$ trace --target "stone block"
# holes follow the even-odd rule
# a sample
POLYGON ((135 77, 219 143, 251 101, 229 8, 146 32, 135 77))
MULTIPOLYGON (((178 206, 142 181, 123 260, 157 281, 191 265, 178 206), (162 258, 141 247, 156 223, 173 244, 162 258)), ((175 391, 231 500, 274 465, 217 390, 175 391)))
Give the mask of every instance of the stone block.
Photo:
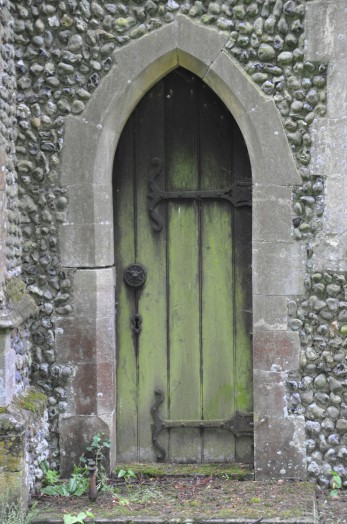
MULTIPOLYGON (((25 507, 28 501, 28 466, 25 460, 25 445, 26 441, 24 432, 14 434, 0 435, 0 488, 5 498, 5 493, 9 500, 4 502, 14 501, 19 502, 25 507)), ((0 502, 1 507, 2 502, 0 502)))
POLYGON ((243 114, 251 111, 255 111, 258 106, 262 107, 266 104, 268 100, 259 88, 255 85, 237 62, 225 52, 221 52, 211 65, 203 79, 218 95, 224 101, 231 111, 236 120, 243 114))
POLYGON ((81 269, 77 270, 74 274, 74 288, 77 290, 86 291, 94 293, 98 291, 108 291, 110 287, 115 286, 115 273, 114 268, 99 268, 95 269, 81 269))
POLYGON ((70 384, 72 396, 75 406, 75 411, 77 415, 92 415, 97 413, 97 364, 94 362, 90 363, 77 363, 74 367, 74 375, 70 384))
MULTIPOLYGON (((7 155, 4 147, 0 147, 0 191, 4 191, 6 187, 6 167, 7 155)), ((1 66, 0 69, 1 71, 1 66)))
POLYGON ((107 222, 96 224, 77 224, 71 223, 59 225, 59 235, 62 265, 69 267, 97 267, 110 266, 114 264, 113 229, 113 222, 107 222))
POLYGON ((283 371, 293 371, 299 369, 299 362, 300 342, 298 333, 294 332, 278 331, 259 331, 256 329, 253 334, 253 363, 254 369, 258 370, 282 372, 283 371))
POLYGON ((313 130, 312 165, 312 173, 325 178, 325 205, 323 226, 314 240, 313 247, 313 264, 317 267, 335 271, 347 271, 347 210, 346 206, 347 180, 346 172, 347 164, 347 150, 345 138, 345 134, 347 123, 347 118, 338 119, 318 119, 315 123, 313 130))
MULTIPOLYGON (((118 66, 114 65, 108 74, 104 77, 82 115, 83 119, 94 126, 98 126, 102 130, 119 136, 127 120, 138 103, 145 93, 145 91, 139 88, 137 84, 129 80, 118 66)), ((115 147, 112 153, 114 157, 115 147)), ((122 50, 127 48, 120 48, 122 50)))
POLYGON ((71 381, 68 401, 70 414, 75 413, 82 415, 100 414, 109 413, 114 407, 115 318, 114 287, 114 271, 112 267, 107 269, 79 270, 74 273, 74 281, 73 314, 69 317, 61 317, 56 319, 56 345, 59 362, 66 362, 71 364, 75 371, 74 375, 71 381))
POLYGON ((281 373, 256 369, 254 369, 253 379, 254 385, 254 412, 258 418, 275 417, 279 418, 288 416, 286 394, 286 383, 287 373, 281 373))
POLYGON ((288 329, 288 317, 287 298, 284 296, 253 295, 253 327, 255 331, 284 331, 288 329))
POLYGON ((253 244, 253 290, 254 294, 265 295, 299 295, 304 293, 304 278, 305 274, 304 269, 305 252, 304 251, 305 247, 297 242, 259 242, 255 241, 253 244))
POLYGON ((113 411, 115 404, 115 387, 114 389, 115 377, 114 362, 96 362, 89 363, 77 363, 74 368, 75 372, 70 384, 70 393, 73 399, 73 406, 71 402, 69 403, 73 410, 69 409, 69 413, 74 412, 78 415, 99 415, 108 414, 113 411))
POLYGON ((113 132, 102 129, 102 126, 89 122, 84 119, 70 115, 66 118, 65 127, 64 145, 62 151, 62 185, 102 184, 107 186, 112 183, 112 169, 114 156, 119 135, 113 132))
POLYGON ((96 361, 115 361, 115 325, 114 314, 110 317, 96 318, 94 320, 82 317, 78 318, 67 318, 61 317, 56 319, 56 348, 59 360, 62 362, 77 362, 82 361, 86 363, 96 361))
POLYGON ((112 437, 113 429, 112 418, 104 420, 100 417, 94 416, 68 416, 61 417, 59 425, 60 433, 61 457, 61 469, 62 477, 67 477, 72 471, 74 464, 78 463, 80 457, 92 440, 95 435, 99 433, 106 439, 112 437))
POLYGON ((305 29, 305 61, 322 62, 328 62, 333 50, 334 42, 335 16, 335 1, 317 0, 318 1, 308 2, 306 6, 305 29))
POLYGON ((253 182, 261 185, 276 186, 292 186, 300 183, 301 179, 296 166, 293 154, 290 148, 288 140, 286 136, 278 110, 272 100, 267 100, 266 102, 250 109, 249 111, 240 116, 238 123, 243 133, 247 145, 251 160, 252 168, 253 182), (263 125, 265 121, 268 125, 263 125))
POLYGON ((333 16, 333 20, 328 20, 328 24, 332 27, 334 39, 333 47, 332 52, 332 58, 340 62, 343 68, 343 61, 347 61, 347 5, 346 0, 332 0, 335 7, 333 16))
MULTIPOLYGON (((150 85, 143 84, 142 76, 146 68, 159 61, 161 58, 170 56, 170 54, 176 55, 177 39, 177 21, 172 24, 166 25, 158 29, 154 32, 146 34, 139 40, 132 42, 132 46, 126 46, 115 50, 112 56, 116 65, 128 82, 135 82, 144 92, 148 90, 150 85)), ((171 62, 171 67, 163 69, 155 75, 153 70, 151 70, 151 86, 155 83, 177 65, 177 58, 175 55, 171 62)))
POLYGON ((46 396, 33 389, 27 390, 23 394, 16 397, 14 402, 8 405, 6 409, 0 415, 0 489, 2 490, 3 496, 0 507, 7 497, 12 502, 23 504, 23 508, 26 509, 29 496, 29 474, 28 451, 28 442, 29 428, 40 425, 42 420, 46 405, 46 396))
POLYGON ((113 411, 115 404, 115 360, 112 362, 109 361, 105 362, 98 362, 97 373, 97 411, 98 415, 101 415, 110 413, 113 411))
POLYGON ((254 184, 253 189, 253 239, 257 241, 281 241, 290 242, 292 238, 292 204, 291 200, 292 194, 292 188, 284 186, 273 186, 254 184))
POLYGON ((286 479, 305 480, 307 475, 306 472, 306 462, 304 417, 291 416, 282 418, 272 417, 257 417, 255 420, 255 480, 286 479))
POLYGON ((78 290, 75 294, 73 302, 75 318, 86 319, 91 319, 91 320, 103 318, 110 318, 115 312, 113 296, 114 298, 114 288, 111 288, 106 291, 98 291, 94 293, 90 293, 86 290, 78 290))
MULTIPOLYGON (((4 232, 4 239, 0 240, 0 278, 2 282, 5 280, 5 274, 6 266, 8 261, 6 255, 6 237, 4 232)), ((5 226, 5 220, 2 225, 5 226)))
MULTIPOLYGON (((310 168, 313 175, 330 178, 339 175, 345 176, 347 161, 347 151, 345 137, 345 132, 347 124, 347 118, 345 117, 331 119, 325 118, 320 118, 315 121, 312 126, 312 137, 311 164, 310 168)), ((340 195, 332 195, 331 198, 337 197, 340 195)), ((340 200, 344 197, 342 193, 340 200)))
POLYGON ((327 116, 330 118, 336 118, 347 117, 347 59, 339 60, 332 59, 329 64, 327 79, 327 83, 329 87, 329 95, 327 98, 327 116))
POLYGON ((104 269, 86 270, 80 270, 76 272, 74 279, 74 316, 78 318, 95 320, 101 318, 110 318, 114 316, 115 309, 114 294, 114 288, 115 284, 114 275, 114 270, 111 268, 104 269))
POLYGON ((109 191, 109 185, 93 184, 87 184, 85 183, 80 185, 72 185, 68 186, 68 211, 66 223, 81 224, 86 224, 95 223, 100 224, 113 218, 112 201, 112 192, 109 191))
POLYGON ((0 335, 0 406, 8 406, 11 402, 15 393, 15 353, 11 346, 11 336, 9 332, 2 332, 0 335))
POLYGON ((205 75, 204 80, 224 102, 229 109, 239 125, 246 142, 251 161, 253 174, 253 181, 260 184, 289 185, 300 183, 300 178, 298 174, 293 156, 286 137, 280 115, 273 100, 268 99, 236 62, 223 51, 218 56, 205 75), (264 122, 268 123, 264 127, 264 122))
POLYGON ((193 72, 202 78, 208 69, 222 51, 229 39, 229 34, 224 32, 220 32, 213 28, 208 27, 197 24, 189 18, 183 15, 177 15, 174 23, 177 29, 177 52, 179 65, 193 72))
POLYGON ((131 46, 126 46, 116 49, 112 56, 114 64, 109 73, 101 82, 83 114, 84 118, 89 122, 100 124, 106 129, 120 132, 129 116, 143 95, 159 80, 178 65, 176 46, 176 28, 174 24, 170 24, 158 29, 154 32, 145 35, 137 41, 133 41, 131 46))

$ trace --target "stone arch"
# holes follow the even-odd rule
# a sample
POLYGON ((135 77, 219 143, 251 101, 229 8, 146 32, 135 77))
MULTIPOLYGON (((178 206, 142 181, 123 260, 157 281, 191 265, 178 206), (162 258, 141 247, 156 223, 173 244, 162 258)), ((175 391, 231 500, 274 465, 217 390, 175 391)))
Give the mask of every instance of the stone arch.
MULTIPOLYGON (((98 87, 81 116, 67 116, 62 165, 62 183, 68 190, 70 204, 67 221, 59 228, 62 264, 75 270, 75 310, 81 309, 87 294, 88 309, 83 322, 91 315, 109 320, 107 329, 112 330, 114 310, 113 288, 115 284, 113 239, 112 172, 114 155, 123 126, 140 99, 154 84, 174 68, 181 66, 200 76, 224 102, 238 123, 247 145, 252 167, 253 181, 253 282, 255 437, 255 465, 258 479, 272 477, 304 477, 303 420, 286 414, 285 391, 286 371, 298 368, 299 343, 297 334, 287 330, 287 296, 303 293, 303 274, 301 246, 291 237, 291 187, 301 181, 274 101, 263 94, 225 50, 229 35, 201 25, 182 15, 177 15, 173 22, 115 51, 113 55, 114 65, 98 87)), ((112 373, 115 346, 114 335, 102 341, 96 324, 94 335, 95 342, 90 367, 94 374, 96 400, 93 409, 84 411, 73 398, 68 412, 61 420, 62 446, 68 449, 68 435, 72 427, 80 427, 79 417, 98 417, 112 432, 114 412, 112 373), (108 394, 99 396, 99 386, 104 380, 107 367, 108 394)), ((67 344, 68 333, 62 320, 62 345, 67 344)))

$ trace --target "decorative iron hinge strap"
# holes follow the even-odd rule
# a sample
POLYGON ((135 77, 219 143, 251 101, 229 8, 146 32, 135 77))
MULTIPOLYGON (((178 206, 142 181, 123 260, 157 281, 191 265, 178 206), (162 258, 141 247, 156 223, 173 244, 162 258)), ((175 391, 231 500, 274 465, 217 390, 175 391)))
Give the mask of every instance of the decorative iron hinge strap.
POLYGON ((154 223, 152 228, 159 233, 163 226, 163 221, 155 207, 162 201, 167 200, 211 200, 220 199, 225 200, 232 204, 234 207, 251 206, 251 180, 247 179, 235 182, 227 189, 213 190, 179 190, 169 191, 161 190, 154 182, 161 172, 162 168, 162 161, 158 158, 154 158, 151 163, 151 168, 150 172, 151 178, 149 184, 150 191, 148 196, 151 201, 149 207, 149 213, 154 223))
POLYGON ((151 409, 151 414, 153 419, 152 430, 152 442, 159 452, 156 460, 161 461, 165 460, 166 454, 165 449, 159 444, 158 439, 160 432, 164 429, 182 428, 213 429, 224 429, 233 433, 235 437, 249 436, 253 436, 253 413, 245 413, 238 411, 228 419, 204 420, 169 420, 161 419, 158 413, 159 406, 164 401, 164 394, 162 390, 158 389, 155 392, 156 399, 154 404, 151 409))

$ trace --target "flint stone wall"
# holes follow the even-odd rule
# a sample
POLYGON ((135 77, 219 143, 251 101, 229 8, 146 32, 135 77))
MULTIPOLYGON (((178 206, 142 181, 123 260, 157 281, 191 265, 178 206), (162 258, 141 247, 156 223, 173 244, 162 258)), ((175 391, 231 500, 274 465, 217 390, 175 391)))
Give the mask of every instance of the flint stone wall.
MULTIPOLYGON (((324 171, 320 167, 320 157, 327 154, 316 131, 324 129, 324 144, 329 144, 343 126, 342 105, 332 103, 328 95, 328 114, 326 85, 328 60, 335 67, 328 70, 333 95, 342 83, 343 48, 338 35, 345 35, 345 27, 342 23, 346 1, 324 3, 289 0, 192 2, 158 1, 134 2, 72 0, 33 2, 29 0, 14 4, 5 3, 14 18, 15 40, 14 57, 5 59, 11 63, 15 58, 17 83, 17 162, 23 243, 23 270, 25 281, 40 310, 40 315, 31 326, 33 367, 31 381, 48 394, 50 423, 52 429, 50 462, 53 467, 59 464, 60 455, 58 423, 60 417, 64 440, 68 443, 73 426, 69 410, 81 393, 91 399, 82 416, 94 418, 98 382, 91 393, 79 391, 87 365, 76 367, 73 352, 85 351, 83 330, 72 346, 64 351, 63 331, 70 322, 72 330, 76 319, 76 298, 82 273, 61 266, 58 233, 67 240, 72 229, 77 239, 89 234, 90 224, 83 223, 84 211, 78 224, 70 224, 71 208, 88 207, 88 195, 81 201, 86 165, 76 170, 76 180, 68 186, 61 183, 61 155, 66 117, 82 115, 102 80, 112 68, 118 49, 175 22, 177 16, 185 17, 201 28, 216 32, 224 42, 224 53, 235 60, 261 92, 276 104, 303 182, 294 189, 291 209, 287 187, 277 196, 284 201, 285 215, 272 217, 270 201, 267 228, 258 228, 260 236, 278 227, 285 240, 290 232, 302 244, 310 292, 308 299, 294 297, 299 292, 288 283, 289 314, 281 314, 286 298, 275 293, 262 299, 265 282, 255 279, 257 290, 254 300, 270 322, 259 315, 253 320, 259 331, 255 340, 256 354, 264 353, 273 354, 272 374, 267 370, 264 376, 268 389, 277 388, 281 413, 263 422, 271 433, 280 416, 287 422, 286 433, 291 432, 288 445, 301 450, 300 429, 306 420, 309 474, 322 483, 330 482, 328 467, 343 466, 344 428, 340 420, 345 420, 343 406, 332 395, 328 378, 336 378, 335 366, 329 366, 319 352, 314 366, 298 360, 297 337, 299 332, 305 359, 321 320, 312 327, 310 315, 327 308, 332 315, 325 336, 326 344, 338 336, 340 357, 345 351, 345 334, 339 315, 344 310, 342 288, 343 254, 335 237, 334 264, 329 263, 329 227, 336 237, 335 227, 324 209, 333 210, 335 199, 343 204, 337 188, 345 181, 342 170, 337 180, 332 176, 325 185, 327 172, 334 172, 333 159, 324 171), (338 433, 340 443, 329 446, 337 452, 323 455, 319 447, 320 430, 314 433, 312 429, 324 419, 330 422, 324 429, 325 440, 338 433), (336 309, 328 300, 328 277, 339 287, 336 309), (326 24, 321 41, 315 37, 316 9, 326 24), (315 409, 301 396, 299 384, 306 384, 319 409, 315 409), (313 294, 318 300, 311 298, 312 282, 323 285, 313 294), (273 342, 280 336, 281 359, 273 342), (332 416, 330 406, 339 409, 338 416, 332 416), (317 379, 323 372, 327 377, 323 388, 323 378, 317 379), (333 334, 329 326, 335 322, 337 327, 333 334), (294 376, 287 386, 288 371, 294 376)), ((14 240, 7 258, 10 272, 17 268, 20 252, 17 214, 14 210, 13 229, 14 240)), ((99 427, 111 426, 112 410, 105 400, 99 427)), ((6 134, 11 126, 2 129, 14 162, 13 138, 6 134)), ((272 267, 268 279, 276 282, 276 272, 283 269, 279 252, 279 266, 272 267)), ((266 405, 271 397, 263 395, 264 409, 277 414, 275 406, 266 405)), ((11 162, 8 167, 9 185, 16 175, 11 162)), ((92 227, 107 231, 107 239, 113 230, 100 224, 92 227)), ((94 208, 90 221, 97 221, 98 208, 94 208)), ((16 197, 16 183, 7 201, 16 197)), ((91 248, 87 242, 81 242, 80 250, 91 248)), ((338 377, 339 387, 342 392, 346 384, 338 377)), ((273 457, 270 449, 266 456, 270 465, 273 457)), ((9 104, 12 121, 14 104, 9 104)), ((109 354, 104 361, 106 367, 111 358, 109 354)), ((293 272, 302 275, 299 265, 293 272)), ((340 468, 343 479, 347 480, 345 471, 340 468)), ((265 250, 262 265, 267 266, 265 250)), ((339 215, 338 228, 344 222, 339 215)), ((339 152, 345 151, 341 140, 339 152)), ((71 244, 71 257, 76 246, 71 244)), ((189 68, 189 56, 184 64, 189 68)), ((99 132, 96 125, 93 136, 99 132)))

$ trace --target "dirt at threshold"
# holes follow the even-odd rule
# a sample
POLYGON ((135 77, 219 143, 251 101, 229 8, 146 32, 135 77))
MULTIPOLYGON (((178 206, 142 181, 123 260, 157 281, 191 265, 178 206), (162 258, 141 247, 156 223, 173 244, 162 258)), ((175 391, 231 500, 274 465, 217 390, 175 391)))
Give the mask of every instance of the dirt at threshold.
POLYGON ((110 480, 107 490, 100 493, 96 502, 91 503, 87 496, 73 498, 39 497, 38 508, 40 519, 47 517, 61 517, 65 513, 73 514, 88 509, 98 518, 115 518, 124 517, 131 518, 146 517, 161 518, 168 521, 172 519, 223 519, 240 518, 247 519, 251 522, 260 519, 280 518, 285 519, 307 519, 312 523, 313 513, 314 486, 307 482, 290 482, 282 481, 276 482, 236 481, 226 476, 163 476, 152 477, 140 476, 134 481, 120 481, 116 479, 110 480))

